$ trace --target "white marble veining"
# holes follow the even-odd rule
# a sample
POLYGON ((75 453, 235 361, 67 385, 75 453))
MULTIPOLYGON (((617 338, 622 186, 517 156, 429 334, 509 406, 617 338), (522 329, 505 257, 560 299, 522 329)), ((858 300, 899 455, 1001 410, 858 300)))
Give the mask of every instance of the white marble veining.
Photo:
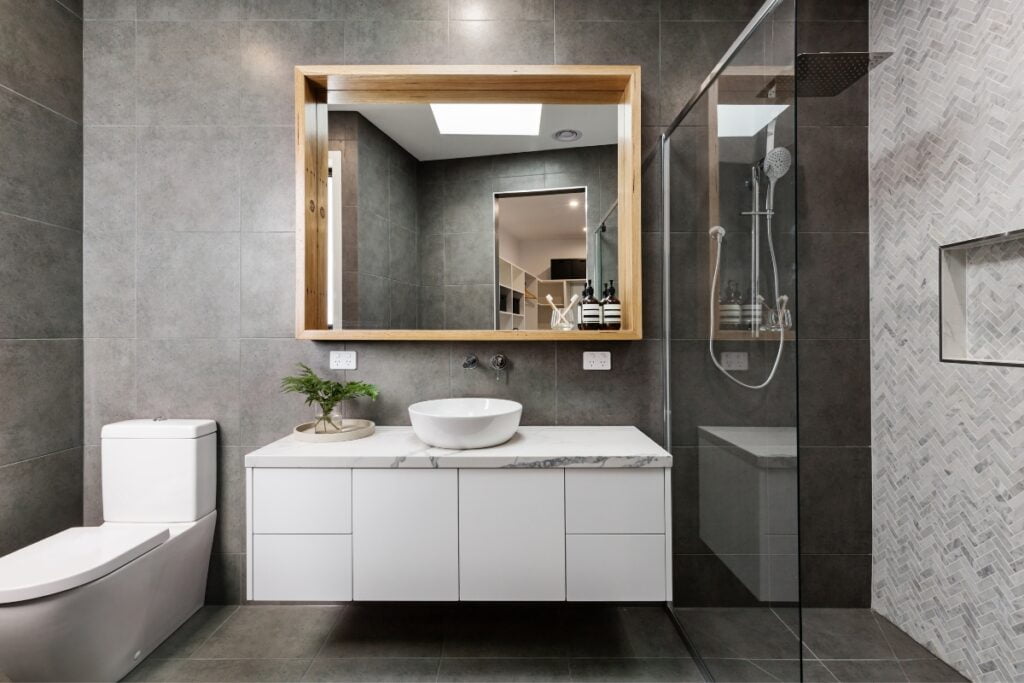
POLYGON ((729 448, 755 466, 766 468, 783 468, 796 467, 797 447, 797 431, 795 427, 725 426, 702 426, 697 429, 700 436, 719 446, 729 448))
POLYGON ((594 427, 550 426, 521 427, 509 442, 490 448, 466 450, 452 450, 430 447, 418 439, 410 427, 377 427, 375 435, 350 442, 318 443, 303 442, 288 436, 246 455, 245 467, 436 468, 617 468, 672 467, 672 456, 638 429, 631 426, 598 426, 594 427))

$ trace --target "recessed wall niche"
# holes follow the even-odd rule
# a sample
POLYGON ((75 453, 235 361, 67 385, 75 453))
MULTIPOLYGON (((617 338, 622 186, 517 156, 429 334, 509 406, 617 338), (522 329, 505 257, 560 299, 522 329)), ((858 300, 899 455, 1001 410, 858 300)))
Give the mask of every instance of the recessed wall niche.
POLYGON ((942 361, 978 364, 1024 366, 1024 229, 946 245, 940 246, 940 355, 942 361))

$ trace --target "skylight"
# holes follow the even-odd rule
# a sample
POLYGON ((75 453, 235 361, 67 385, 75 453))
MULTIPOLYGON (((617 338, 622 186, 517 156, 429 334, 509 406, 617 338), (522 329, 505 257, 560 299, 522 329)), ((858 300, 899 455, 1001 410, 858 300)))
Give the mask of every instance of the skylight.
POLYGON ((432 103, 430 105, 440 134, 445 135, 535 136, 539 135, 542 104, 446 103, 442 104, 432 103))
POLYGON ((717 106, 718 118, 718 137, 749 137, 754 136, 780 115, 789 105, 721 105, 717 106))

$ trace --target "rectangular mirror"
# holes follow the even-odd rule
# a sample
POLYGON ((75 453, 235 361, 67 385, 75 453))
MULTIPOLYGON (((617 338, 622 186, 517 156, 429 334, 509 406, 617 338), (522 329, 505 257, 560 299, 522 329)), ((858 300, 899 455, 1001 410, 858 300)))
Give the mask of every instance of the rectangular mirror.
POLYGON ((639 67, 329 67, 296 67, 297 157, 297 337, 309 339, 641 339, 639 176, 639 67), (596 319, 594 301, 605 303, 596 319), (584 318, 581 303, 591 303, 584 318))

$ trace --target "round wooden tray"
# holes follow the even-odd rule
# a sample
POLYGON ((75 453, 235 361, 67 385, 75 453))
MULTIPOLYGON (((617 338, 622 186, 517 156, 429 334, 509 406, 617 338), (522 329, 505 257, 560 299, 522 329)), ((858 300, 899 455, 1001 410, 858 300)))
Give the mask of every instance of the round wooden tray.
POLYGON ((315 422, 309 422, 298 425, 293 431, 294 437, 299 440, 310 442, 340 442, 360 439, 372 435, 375 430, 375 423, 369 420, 361 419, 343 419, 339 431, 324 433, 314 433, 315 422))

